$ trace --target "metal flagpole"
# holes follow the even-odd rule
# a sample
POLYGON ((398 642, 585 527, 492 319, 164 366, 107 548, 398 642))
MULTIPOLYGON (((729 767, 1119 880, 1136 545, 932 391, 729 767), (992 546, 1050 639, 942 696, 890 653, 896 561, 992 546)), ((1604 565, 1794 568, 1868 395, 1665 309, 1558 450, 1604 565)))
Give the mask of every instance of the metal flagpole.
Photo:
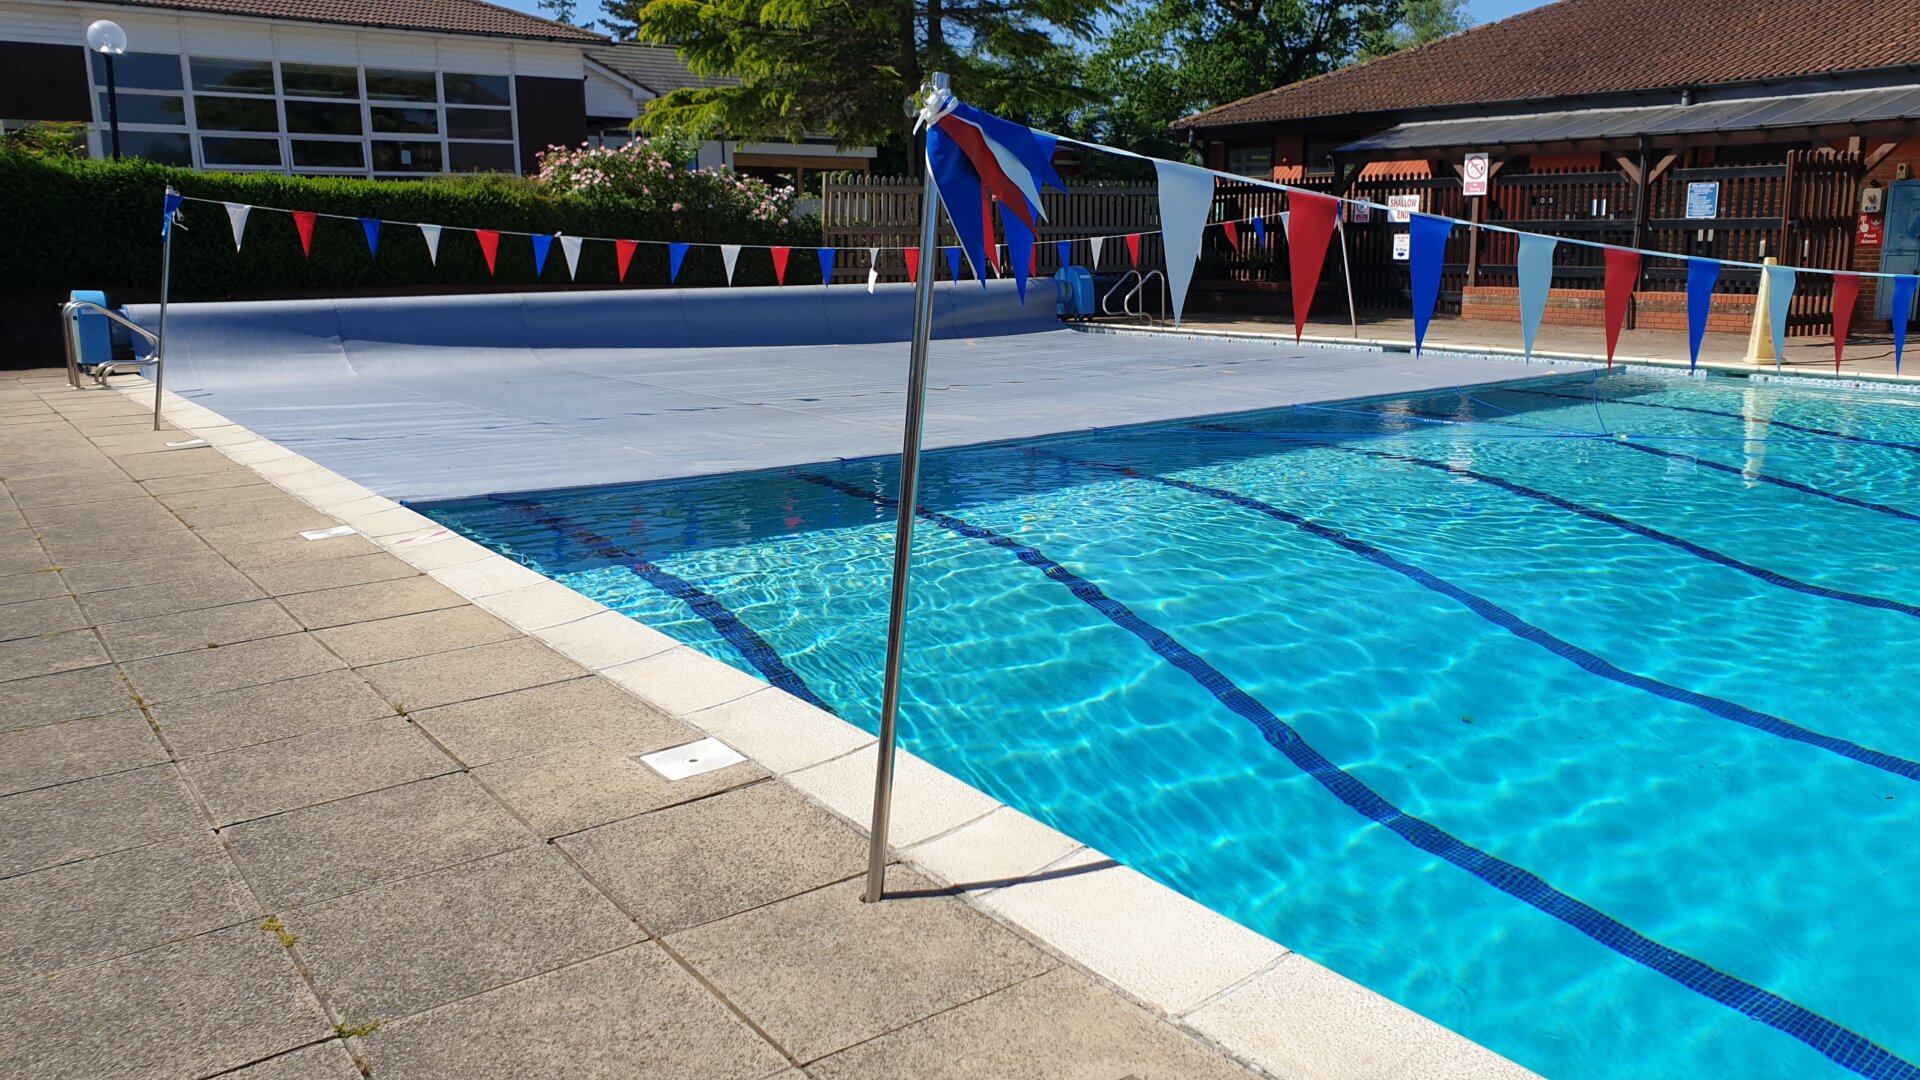
MULTIPOLYGON (((168 209, 166 215, 163 242, 163 263, 160 290, 160 297, 154 353, 154 408, 153 423, 155 432, 162 429, 161 415, 162 387, 164 375, 164 345, 170 288, 171 249, 175 224, 174 217, 178 209, 168 209)), ((167 203, 171 202, 177 192, 168 184, 165 195, 167 203)))
POLYGON ((1346 209, 1343 205, 1339 212, 1341 216, 1337 219, 1346 289, 1349 301, 1350 317, 1353 338, 1358 338, 1357 309, 1355 305, 1347 240, 1344 230, 1346 209))
MULTIPOLYGON (((864 902, 877 902, 884 897, 892 786, 896 749, 896 724, 912 537, 914 527, 933 296, 934 265, 939 209, 938 193, 925 155, 918 273, 915 296, 915 320, 910 356, 909 381, 900 469, 896 532, 879 733, 868 872, 864 902)), ((949 76, 938 71, 931 76, 931 88, 936 91, 948 90, 949 76)))

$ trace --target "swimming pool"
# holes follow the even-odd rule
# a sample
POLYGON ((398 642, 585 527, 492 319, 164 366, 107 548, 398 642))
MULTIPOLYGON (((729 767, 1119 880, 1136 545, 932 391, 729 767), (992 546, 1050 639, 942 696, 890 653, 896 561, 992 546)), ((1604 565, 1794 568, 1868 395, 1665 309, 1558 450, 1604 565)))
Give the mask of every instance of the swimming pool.
MULTIPOLYGON (((925 461, 901 724, 904 745, 965 780, 1215 909, 1549 1077, 1589 1080, 1655 1076, 1920 1076, 1920 994, 1909 975, 1920 948, 1912 885, 1920 853, 1920 708, 1904 676, 1920 647, 1920 397, 1623 373, 1298 409, 932 454, 925 461)), ((862 461, 768 473, 440 504, 423 511, 602 602, 873 728, 894 520, 890 462, 862 461)))

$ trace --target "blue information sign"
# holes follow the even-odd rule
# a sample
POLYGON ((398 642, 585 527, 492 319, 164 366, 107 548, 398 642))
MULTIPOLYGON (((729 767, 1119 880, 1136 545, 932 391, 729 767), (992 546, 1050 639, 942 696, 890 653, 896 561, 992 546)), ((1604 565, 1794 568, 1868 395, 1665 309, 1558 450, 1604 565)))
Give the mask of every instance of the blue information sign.
POLYGON ((1718 202, 1720 191, 1720 184, 1716 181, 1690 182, 1687 188, 1686 219, 1712 219, 1717 217, 1718 202))

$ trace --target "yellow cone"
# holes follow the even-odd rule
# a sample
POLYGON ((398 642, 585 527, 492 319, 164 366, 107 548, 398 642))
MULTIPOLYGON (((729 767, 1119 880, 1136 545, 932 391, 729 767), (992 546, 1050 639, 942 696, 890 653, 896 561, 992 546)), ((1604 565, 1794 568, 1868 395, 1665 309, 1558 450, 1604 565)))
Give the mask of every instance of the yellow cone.
MULTIPOLYGON (((1770 275, 1763 271, 1760 277, 1759 289, 1756 295, 1747 349, 1744 359, 1745 363, 1758 365, 1764 362, 1776 362, 1777 348, 1772 338, 1770 312, 1770 275)), ((1766 257, 1763 261, 1767 266, 1778 265, 1776 257, 1766 257)))

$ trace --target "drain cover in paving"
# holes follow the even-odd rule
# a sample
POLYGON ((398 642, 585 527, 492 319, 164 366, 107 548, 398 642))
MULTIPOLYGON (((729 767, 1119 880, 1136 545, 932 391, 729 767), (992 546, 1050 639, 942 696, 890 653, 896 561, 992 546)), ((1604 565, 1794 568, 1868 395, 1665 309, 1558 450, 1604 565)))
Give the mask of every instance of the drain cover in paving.
POLYGON ((643 755, 633 755, 630 760, 646 765, 670 781, 676 781, 710 772, 745 761, 745 757, 717 739, 709 737, 690 743, 643 755))

